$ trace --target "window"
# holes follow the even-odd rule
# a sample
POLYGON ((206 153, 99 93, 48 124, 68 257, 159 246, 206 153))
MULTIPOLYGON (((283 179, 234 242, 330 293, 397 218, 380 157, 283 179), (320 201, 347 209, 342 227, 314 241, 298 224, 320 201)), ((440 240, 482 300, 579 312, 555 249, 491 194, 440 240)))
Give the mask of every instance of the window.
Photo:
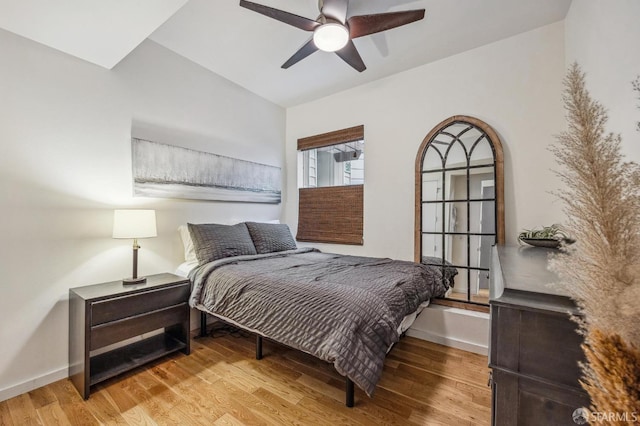
POLYGON ((472 117, 456 116, 444 121, 434 128, 424 140, 418 152, 416 163, 416 188, 415 261, 443 265, 448 261, 457 271, 452 289, 445 299, 471 304, 484 305, 488 304, 490 255, 492 244, 504 244, 503 164, 501 143, 496 133, 485 123, 472 117))
POLYGON ((298 175, 299 197, 298 229, 296 239, 300 241, 363 245, 363 197, 364 175, 364 126, 354 127, 305 138, 298 140, 298 175))
POLYGON ((299 163, 302 167, 302 178, 299 183, 299 187, 307 188, 364 184, 364 140, 360 140, 346 143, 299 151, 299 163))

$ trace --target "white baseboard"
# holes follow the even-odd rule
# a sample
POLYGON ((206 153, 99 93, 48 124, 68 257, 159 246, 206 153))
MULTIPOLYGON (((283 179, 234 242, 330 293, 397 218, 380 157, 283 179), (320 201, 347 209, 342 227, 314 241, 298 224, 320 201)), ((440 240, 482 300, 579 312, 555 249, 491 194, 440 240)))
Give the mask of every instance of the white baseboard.
POLYGON ((461 340, 455 338, 443 336, 431 333, 427 331, 410 329, 406 333, 406 335, 428 341, 446 346, 471 352, 486 356, 488 353, 488 347, 478 344, 461 340))
POLYGON ((0 402, 33 390, 54 382, 68 377, 68 367, 66 366, 60 369, 12 386, 0 390, 0 402))
POLYGON ((484 355, 488 355, 489 333, 489 314, 438 305, 431 305, 422 311, 408 331, 407 335, 451 347, 484 355))

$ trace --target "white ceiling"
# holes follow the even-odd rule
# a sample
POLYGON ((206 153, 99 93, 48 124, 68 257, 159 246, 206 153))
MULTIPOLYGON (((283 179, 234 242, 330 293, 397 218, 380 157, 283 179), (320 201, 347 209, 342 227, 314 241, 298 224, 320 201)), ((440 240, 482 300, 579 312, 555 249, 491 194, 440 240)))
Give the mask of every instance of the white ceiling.
POLYGON ((0 28, 4 29, 108 69, 112 68, 125 57, 181 7, 189 0, 0 0, 0 28))
MULTIPOLYGON (((110 69, 147 37, 175 52, 273 102, 286 107, 302 103, 440 59, 529 30, 564 19, 572 0, 350 0, 349 15, 356 15, 424 8, 427 12, 424 20, 354 41, 368 69, 362 73, 358 73, 333 53, 317 52, 286 70, 279 68, 311 35, 306 32, 240 7, 238 0, 0 0, 0 27, 110 69)), ((259 3, 313 19, 318 15, 317 0, 254 0, 259 3)))

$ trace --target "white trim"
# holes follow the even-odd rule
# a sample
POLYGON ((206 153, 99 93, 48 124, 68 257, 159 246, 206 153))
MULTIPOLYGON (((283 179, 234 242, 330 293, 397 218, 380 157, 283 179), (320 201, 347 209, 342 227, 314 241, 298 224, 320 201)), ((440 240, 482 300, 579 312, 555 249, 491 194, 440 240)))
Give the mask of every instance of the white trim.
POLYGON ((406 333, 406 335, 428 341, 450 347, 487 356, 488 354, 488 347, 478 344, 457 339, 456 338, 438 335, 427 331, 421 330, 409 329, 406 333))
POLYGON ((424 309, 407 332, 407 335, 451 347, 484 355, 488 355, 489 337, 489 325, 490 319, 489 314, 485 313, 438 305, 431 304, 428 308, 424 309))
POLYGON ((68 377, 68 365, 55 371, 47 373, 24 382, 0 390, 0 402, 33 390, 68 377))

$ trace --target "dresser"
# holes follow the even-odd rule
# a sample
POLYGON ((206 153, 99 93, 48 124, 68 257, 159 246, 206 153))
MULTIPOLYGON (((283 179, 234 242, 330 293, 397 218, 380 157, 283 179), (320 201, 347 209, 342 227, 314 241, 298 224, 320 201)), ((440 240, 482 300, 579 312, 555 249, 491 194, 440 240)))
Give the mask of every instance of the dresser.
POLYGON ((109 282, 69 289, 69 376, 82 397, 89 398, 91 386, 176 351, 181 351, 188 355, 190 351, 189 320, 190 311, 188 303, 190 284, 189 279, 166 273, 148 276, 145 284, 125 285, 120 281, 109 282), (143 339, 135 338, 146 333, 154 334, 143 339))
POLYGON ((569 317, 577 312, 574 302, 556 287, 548 284, 558 281, 557 275, 547 270, 548 256, 554 250, 534 247, 506 246, 494 246, 492 255, 490 297, 490 340, 489 365, 492 370, 492 424, 500 426, 573 425, 572 413, 579 407, 589 407, 589 397, 579 384, 580 370, 578 364, 584 357, 581 347, 582 337, 576 332, 577 326, 569 317))

